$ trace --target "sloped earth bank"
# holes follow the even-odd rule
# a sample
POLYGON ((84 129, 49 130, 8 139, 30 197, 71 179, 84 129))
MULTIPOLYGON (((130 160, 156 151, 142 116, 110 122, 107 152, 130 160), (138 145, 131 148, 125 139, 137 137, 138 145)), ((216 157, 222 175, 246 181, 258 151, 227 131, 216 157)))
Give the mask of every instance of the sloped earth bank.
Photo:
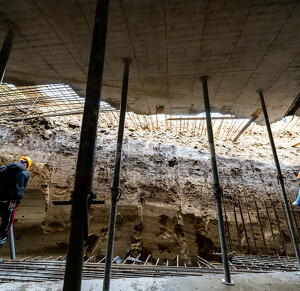
MULTIPOLYGON (((118 208, 114 255, 123 259, 129 255, 136 257, 141 254, 140 260, 145 260, 149 254, 151 263, 160 258, 160 264, 167 261, 174 265, 178 254, 181 263, 196 265, 197 255, 210 259, 214 257, 212 253, 220 253, 218 223, 210 170, 210 159, 206 138, 201 138, 185 133, 181 135, 163 132, 152 133, 127 129, 125 133, 121 185, 123 192, 118 208)), ((14 124, 1 124, 0 133, 4 142, 0 150, 0 165, 14 161, 21 155, 29 155, 32 159, 31 177, 22 203, 18 208, 14 225, 16 252, 18 258, 37 255, 66 255, 70 225, 70 206, 54 206, 51 201, 68 200, 73 189, 79 136, 79 126, 74 122, 64 123, 45 119, 24 124, 13 135, 14 124)), ((238 202, 239 198, 249 239, 251 253, 256 252, 245 202, 246 196, 258 253, 265 253, 260 227, 253 198, 258 202, 264 235, 269 253, 276 253, 271 230, 263 204, 263 194, 271 213, 271 196, 277 208, 287 253, 293 256, 293 248, 278 196, 279 188, 267 138, 264 130, 258 130, 257 134, 237 144, 227 141, 216 141, 216 148, 221 186, 234 195, 237 215, 239 215, 238 202)), ((86 248, 86 256, 94 255, 100 259, 105 255, 110 205, 110 190, 113 174, 117 129, 99 129, 93 190, 97 193, 97 198, 105 200, 105 205, 92 206, 90 213, 89 237, 86 248)), ((289 198, 294 201, 299 185, 297 174, 300 169, 299 149, 289 147, 292 139, 299 137, 298 132, 299 128, 295 127, 293 131, 275 133, 283 173, 286 178, 286 187, 289 198)), ((238 251, 238 238, 231 198, 225 198, 225 203, 231 239, 231 251, 238 251)), ((279 254, 284 254, 284 248, 274 214, 272 214, 271 223, 279 254)), ((247 250, 246 237, 242 224, 241 216, 238 216, 238 229, 243 253, 247 250)), ((300 227, 300 217, 299 210, 295 208, 295 216, 300 227)), ((8 242, 3 249, 2 254, 8 257, 8 242)))

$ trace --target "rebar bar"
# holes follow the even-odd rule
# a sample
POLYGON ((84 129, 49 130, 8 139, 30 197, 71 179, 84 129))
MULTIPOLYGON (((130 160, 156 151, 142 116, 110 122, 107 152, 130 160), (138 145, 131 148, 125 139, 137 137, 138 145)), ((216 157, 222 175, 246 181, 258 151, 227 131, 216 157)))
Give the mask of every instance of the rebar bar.
POLYGON ((265 238, 263 229, 261 221, 261 217, 260 216, 259 211, 256 200, 254 199, 256 198, 253 198, 256 210, 257 216, 259 222, 261 233, 263 240, 263 242, 266 254, 268 253, 268 251, 265 238))
POLYGON ((231 194, 232 198, 232 204, 234 215, 236 227, 237 236, 238 240, 239 248, 240 253, 242 254, 241 240, 239 230, 238 224, 236 211, 235 208, 234 194, 233 193, 231 194))
POLYGON ((265 206, 265 209, 267 216, 269 224, 272 237, 275 249, 276 254, 279 258, 279 254, 275 238, 272 225, 268 209, 266 202, 264 198, 264 194, 262 194, 264 206, 265 206))
POLYGON ((245 192, 244 193, 244 197, 247 210, 248 216, 249 221, 252 235, 255 249, 256 253, 257 255, 258 253, 258 252, 255 236, 253 228, 253 226, 250 213, 249 210, 247 198, 245 192))
POLYGON ((281 228, 279 219, 276 209, 271 192, 270 194, 271 202, 273 209, 275 217, 279 231, 282 243, 283 248, 286 256, 288 256, 285 244, 283 233, 281 228))
POLYGON ((237 198, 238 200, 238 204, 241 218, 244 232, 247 245, 248 249, 248 253, 251 254, 251 250, 248 236, 246 227, 244 219, 242 210, 239 197, 237 198))
POLYGON ((228 237, 229 243, 230 252, 232 252, 231 234, 230 233, 229 225, 227 217, 226 207, 225 204, 224 198, 223 196, 222 203, 223 201, 223 205, 225 220, 225 226, 227 230, 228 237))
POLYGON ((288 224, 287 218, 286 217, 286 213, 284 209, 284 206, 281 199, 280 194, 280 193, 276 191, 277 195, 278 193, 278 198, 280 203, 282 212, 285 219, 286 226, 289 233, 290 239, 291 237, 291 235, 290 230, 288 224))

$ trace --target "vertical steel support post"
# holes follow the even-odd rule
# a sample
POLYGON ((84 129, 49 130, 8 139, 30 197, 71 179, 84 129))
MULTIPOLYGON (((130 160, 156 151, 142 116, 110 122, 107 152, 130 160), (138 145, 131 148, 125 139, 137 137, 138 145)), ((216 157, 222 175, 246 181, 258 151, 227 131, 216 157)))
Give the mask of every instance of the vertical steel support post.
POLYGON ((10 25, 5 37, 0 53, 0 85, 2 82, 4 77, 7 64, 11 51, 17 28, 15 25, 10 25))
POLYGON ((125 64, 124 67, 123 79, 122 90, 122 96, 120 109, 120 113, 118 133, 117 145, 115 161, 114 174, 112 186, 111 191, 111 203, 109 225, 107 244, 105 266, 104 278, 103 283, 103 290, 110 290, 111 269, 113 253, 115 230, 116 219, 117 209, 117 202, 119 201, 122 191, 120 187, 121 161, 123 140, 125 124, 126 107, 127 101, 128 84, 129 74, 129 69, 130 59, 124 59, 125 64))
POLYGON ((272 151, 275 164, 277 172, 277 179, 280 186, 283 198, 286 211, 286 214, 293 243, 296 257, 297 259, 299 269, 300 267, 300 259, 299 250, 296 237, 294 228, 288 203, 284 182, 284 178, 282 174, 280 164, 278 158, 276 149, 269 120, 262 89, 261 89, 257 91, 259 95, 263 111, 265 121, 272 151))
POLYGON ((203 89, 203 95, 205 107, 206 115, 207 129, 208 139, 210 151, 212 172, 213 181, 214 189, 214 194, 216 201, 218 220, 219 231, 223 265, 225 279, 222 280, 222 282, 227 285, 234 285, 234 282, 230 279, 230 274, 226 241, 224 224, 222 210, 222 196, 223 190, 219 183, 219 179, 216 158, 214 142, 213 131, 211 121, 211 117, 209 97, 208 92, 207 82, 208 76, 202 76, 201 78, 203 89))
POLYGON ((13 229, 13 225, 11 225, 9 233, 9 244, 10 254, 10 258, 11 260, 15 260, 15 249, 14 238, 13 229))
POLYGON ((88 235, 88 231, 89 201, 93 198, 92 189, 94 170, 94 162, 98 125, 101 95, 102 82, 104 63, 106 41, 108 17, 109 5, 109 0, 98 0, 96 9, 94 26, 88 72, 85 102, 83 116, 78 154, 74 190, 72 194, 71 226, 69 239, 69 243, 63 289, 65 291, 80 291, 81 287, 83 261, 84 255, 84 245, 88 235))

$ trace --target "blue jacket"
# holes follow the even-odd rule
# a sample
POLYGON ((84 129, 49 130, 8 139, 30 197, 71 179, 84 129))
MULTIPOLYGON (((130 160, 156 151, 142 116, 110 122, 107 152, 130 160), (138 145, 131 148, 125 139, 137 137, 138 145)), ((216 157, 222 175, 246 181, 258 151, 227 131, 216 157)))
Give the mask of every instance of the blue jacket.
POLYGON ((30 175, 26 167, 19 163, 11 163, 4 166, 0 167, 0 200, 17 200, 19 204, 24 196, 24 191, 27 185, 30 175))

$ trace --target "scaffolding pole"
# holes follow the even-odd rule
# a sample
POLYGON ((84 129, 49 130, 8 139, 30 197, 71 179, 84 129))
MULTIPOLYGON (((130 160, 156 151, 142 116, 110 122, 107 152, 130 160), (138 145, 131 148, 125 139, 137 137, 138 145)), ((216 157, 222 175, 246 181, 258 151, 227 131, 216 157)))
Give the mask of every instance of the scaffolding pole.
POLYGON ((121 163, 122 149, 124 133, 125 125, 126 108, 128 87, 129 71, 129 65, 130 61, 129 59, 125 59, 122 90, 122 97, 121 101, 119 122, 118 135, 116 154, 114 171, 113 184, 111 190, 111 204, 108 235, 106 254, 105 267, 103 285, 103 290, 109 290, 110 288, 111 271, 113 252, 116 219, 117 209, 117 202, 119 201, 122 191, 120 187, 121 163))
POLYGON ((234 282, 231 280, 229 266, 227 248, 226 243, 225 230, 223 218, 222 207, 222 198, 223 190, 219 183, 219 179, 216 158, 214 142, 213 131, 211 121, 211 115, 209 97, 207 83, 208 76, 203 76, 201 77, 203 89, 203 95, 205 107, 206 114, 207 130, 211 161, 212 172, 214 188, 214 194, 216 201, 218 220, 219 231, 221 248, 224 273, 225 277, 222 282, 227 285, 234 285, 234 282))
POLYGON ((109 5, 109 0, 98 0, 95 14, 95 18, 87 82, 85 103, 78 154, 75 181, 75 186, 72 195, 71 226, 69 239, 69 243, 63 289, 65 291, 80 291, 81 287, 83 262, 84 256, 84 245, 88 235, 88 222, 89 202, 95 197, 92 193, 92 185, 93 181, 95 153, 100 106, 102 82, 106 41, 108 17, 109 5))
POLYGON ((287 218, 291 235, 298 264, 299 269, 300 267, 300 259, 298 246, 294 228, 288 203, 284 182, 284 178, 282 174, 280 164, 278 158, 276 149, 269 120, 267 111, 264 99, 263 90, 261 89, 257 91, 259 95, 263 111, 266 126, 269 138, 272 151, 275 164, 277 172, 277 179, 280 186, 285 206, 287 218))

